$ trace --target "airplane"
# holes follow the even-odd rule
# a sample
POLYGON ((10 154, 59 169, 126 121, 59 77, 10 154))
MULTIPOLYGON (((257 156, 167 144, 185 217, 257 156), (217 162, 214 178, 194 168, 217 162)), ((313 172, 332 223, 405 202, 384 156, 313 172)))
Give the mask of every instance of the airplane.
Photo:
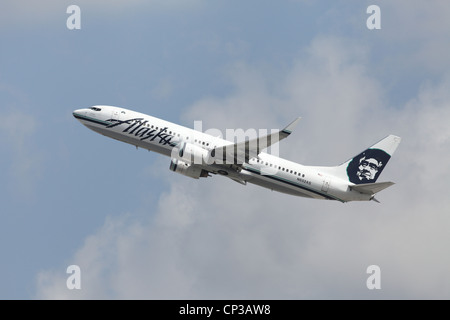
POLYGON ((88 128, 100 134, 126 143, 171 157, 169 170, 196 179, 219 175, 225 176, 243 185, 250 183, 283 193, 308 198, 334 200, 344 203, 352 201, 377 201, 375 194, 395 183, 376 181, 401 141, 401 137, 389 135, 352 158, 337 166, 305 166, 262 151, 289 136, 301 118, 296 119, 283 129, 239 142, 233 142, 141 113, 119 107, 100 105, 91 107, 73 111, 73 116, 88 128))

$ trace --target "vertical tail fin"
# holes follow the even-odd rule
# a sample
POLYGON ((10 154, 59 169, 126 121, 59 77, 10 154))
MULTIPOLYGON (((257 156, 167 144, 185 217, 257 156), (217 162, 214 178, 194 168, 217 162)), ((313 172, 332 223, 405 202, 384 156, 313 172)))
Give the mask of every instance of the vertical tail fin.
POLYGON ((356 184, 360 184, 375 183, 391 157, 397 148, 401 141, 400 137, 393 135, 389 135, 364 151, 340 165, 336 167, 331 167, 323 168, 329 173, 356 184))

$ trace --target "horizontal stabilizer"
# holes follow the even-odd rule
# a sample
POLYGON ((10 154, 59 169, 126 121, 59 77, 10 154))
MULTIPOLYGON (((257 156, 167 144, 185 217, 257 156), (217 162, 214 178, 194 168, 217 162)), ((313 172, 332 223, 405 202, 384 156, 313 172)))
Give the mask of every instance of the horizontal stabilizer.
POLYGON ((372 195, 379 192, 388 187, 392 186, 395 183, 391 182, 380 182, 378 183, 371 183, 355 185, 350 187, 352 189, 359 192, 366 194, 372 195))

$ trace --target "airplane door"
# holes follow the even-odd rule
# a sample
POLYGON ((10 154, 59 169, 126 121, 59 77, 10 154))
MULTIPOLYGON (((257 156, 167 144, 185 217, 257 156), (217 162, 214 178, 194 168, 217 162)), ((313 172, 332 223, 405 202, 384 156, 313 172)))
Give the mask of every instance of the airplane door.
POLYGON ((330 180, 329 178, 325 178, 323 182, 323 185, 321 190, 325 192, 328 192, 330 185, 330 180))

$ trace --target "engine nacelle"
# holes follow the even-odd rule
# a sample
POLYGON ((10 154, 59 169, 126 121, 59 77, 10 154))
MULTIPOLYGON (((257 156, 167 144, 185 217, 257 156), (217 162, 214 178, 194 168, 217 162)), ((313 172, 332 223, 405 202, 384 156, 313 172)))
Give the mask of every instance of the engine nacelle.
POLYGON ((209 151, 199 146, 187 142, 183 142, 178 146, 173 149, 172 158, 177 158, 181 160, 186 163, 202 165, 203 164, 208 164, 210 153, 209 151))
POLYGON ((208 171, 205 170, 195 165, 192 165, 181 160, 176 159, 172 157, 169 169, 172 171, 176 172, 181 174, 195 179, 199 179, 201 177, 208 177, 208 171))

